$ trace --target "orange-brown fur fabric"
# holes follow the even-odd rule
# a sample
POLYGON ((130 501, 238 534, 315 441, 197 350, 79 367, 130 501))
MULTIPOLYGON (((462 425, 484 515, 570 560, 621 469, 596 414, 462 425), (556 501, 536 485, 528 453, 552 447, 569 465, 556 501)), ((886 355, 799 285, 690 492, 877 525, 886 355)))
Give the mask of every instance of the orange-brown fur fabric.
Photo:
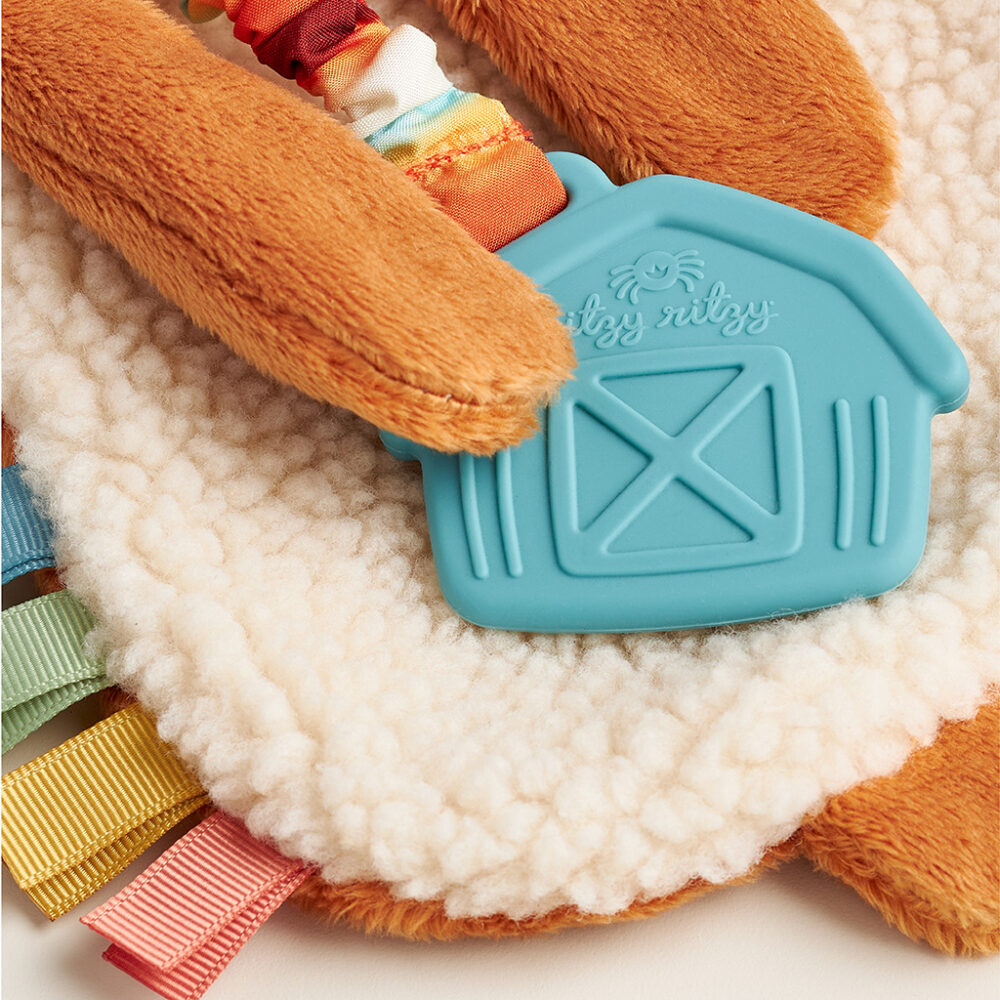
POLYGON ((745 190, 794 206, 871 237, 883 223, 896 193, 896 135, 892 117, 843 33, 811 0, 638 0, 627 3, 596 3, 591 0, 433 0, 460 34, 484 46, 497 63, 618 182, 663 172, 693 176, 745 190))
POLYGON ((849 884, 904 933, 949 954, 976 954, 1000 951, 1000 700, 985 705, 973 720, 944 726, 935 744, 913 754, 901 771, 893 777, 869 781, 830 801, 822 813, 801 829, 802 850, 821 868, 849 884))
MULTIPOLYGON (((435 210, 432 200, 326 115, 205 51, 193 37, 144 0, 123 0, 112 8, 59 1, 9 0, 4 13, 3 147, 44 189, 115 246, 164 293, 260 368, 318 398, 349 407, 379 425, 444 450, 494 451, 534 431, 536 407, 551 395, 573 367, 572 350, 552 304, 435 210)), ((459 30, 483 43, 532 96, 621 181, 666 169, 746 188, 871 234, 882 221, 894 191, 894 135, 889 115, 843 36, 809 0, 713 0, 699 4, 648 0, 621 6, 562 0, 559 4, 438 1, 459 30)))
MULTIPOLYGON (((1000 699, 986 704, 972 721, 945 724, 934 744, 914 753, 896 775, 865 782, 829 801, 821 813, 807 821, 791 839, 772 848, 749 873, 725 885, 745 884, 799 854, 852 887, 904 933, 948 954, 973 955, 1000 951, 1000 699)), ((384 883, 357 881, 334 885, 313 876, 294 896, 300 906, 324 919, 343 923, 368 933, 387 934, 418 940, 453 940, 465 937, 499 938, 550 933, 564 928, 633 920, 656 915, 722 886, 696 881, 670 896, 638 901, 614 916, 588 914, 568 906, 518 922, 503 916, 461 919, 449 918, 441 902, 395 898, 384 883)), ((109 715, 135 700, 116 686, 101 693, 102 708, 109 715)), ((56 569, 36 570, 35 581, 40 594, 62 588, 56 569)), ((2 459, 5 466, 16 460, 16 438, 4 421, 2 459)))
POLYGON ((71 0, 8 0, 3 15, 3 146, 19 165, 78 218, 113 244, 166 295, 258 367, 314 396, 345 406, 381 426, 441 449, 491 452, 534 431, 537 407, 555 391, 575 363, 571 343, 552 303, 521 274, 477 245, 413 183, 324 112, 209 53, 190 32, 144 0, 82 5, 71 0))

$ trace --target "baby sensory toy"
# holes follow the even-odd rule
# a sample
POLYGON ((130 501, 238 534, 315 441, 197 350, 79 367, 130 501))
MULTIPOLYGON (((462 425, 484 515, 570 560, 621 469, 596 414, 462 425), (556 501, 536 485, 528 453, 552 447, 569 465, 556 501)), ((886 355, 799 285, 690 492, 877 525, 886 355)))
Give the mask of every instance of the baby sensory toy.
MULTIPOLYGON (((4 579, 32 569, 43 596, 4 611, 4 750, 88 691, 102 690, 104 721, 4 775, 3 860, 25 893, 52 919, 76 906, 185 815, 197 825, 119 894, 97 899, 82 921, 108 940, 104 957, 172 1000, 195 1000, 283 899, 365 930, 421 938, 517 935, 651 915, 800 855, 854 887, 898 928, 951 954, 997 950, 996 684, 995 431, 980 220, 996 217, 966 120, 948 111, 977 93, 980 27, 957 3, 932 16, 915 0, 906 19, 832 2, 889 91, 907 137, 907 194, 884 242, 961 345, 973 372, 969 403, 935 426, 930 478, 930 416, 961 404, 967 374, 958 349, 878 249, 832 224, 872 236, 889 211, 897 167, 892 119, 841 32, 808 2, 438 3, 580 141, 590 160, 540 152, 562 141, 537 120, 538 148, 498 101, 453 88, 421 35, 348 0, 236 0, 223 6, 246 50, 304 86, 346 122, 209 53, 189 31, 141 0, 103 6, 11 0, 4 8, 4 146, 26 174, 6 169, 4 410, 21 434, 5 438, 4 579), (738 627, 652 633, 553 635, 474 627, 453 614, 437 586, 419 470, 385 453, 376 426, 396 453, 419 456, 444 587, 466 614, 514 627, 617 627, 694 623, 796 610, 894 585, 928 545, 917 574, 885 597, 738 627), (929 24, 948 73, 946 111, 920 90, 929 24), (194 325, 35 187, 47 189, 205 327, 194 325)), ((520 99, 475 59, 461 85, 520 99)), ((208 44, 248 63, 218 26, 198 29, 208 44)))

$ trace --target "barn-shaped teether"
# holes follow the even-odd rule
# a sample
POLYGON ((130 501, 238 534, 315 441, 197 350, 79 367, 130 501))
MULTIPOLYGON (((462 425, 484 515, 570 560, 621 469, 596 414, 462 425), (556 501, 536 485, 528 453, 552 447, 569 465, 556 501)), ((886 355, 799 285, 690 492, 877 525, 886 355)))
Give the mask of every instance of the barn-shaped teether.
POLYGON ((538 631, 656 630, 736 622, 794 613, 888 590, 906 579, 923 553, 929 493, 930 418, 960 406, 968 390, 968 371, 961 353, 907 281, 879 248, 861 237, 798 211, 734 190, 686 178, 656 176, 617 188, 592 163, 569 153, 551 157, 571 196, 563 213, 503 249, 502 256, 529 275, 561 305, 574 337, 580 366, 543 418, 543 431, 519 447, 488 459, 437 453, 386 433, 382 437, 394 455, 422 462, 431 539, 443 593, 459 614, 481 625, 538 631))

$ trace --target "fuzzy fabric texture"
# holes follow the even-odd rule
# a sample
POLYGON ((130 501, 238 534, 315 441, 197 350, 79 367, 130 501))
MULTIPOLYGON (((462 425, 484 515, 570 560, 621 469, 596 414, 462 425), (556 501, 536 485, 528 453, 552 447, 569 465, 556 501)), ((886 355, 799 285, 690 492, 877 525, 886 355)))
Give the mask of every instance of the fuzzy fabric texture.
MULTIPOLYGON (((831 799, 819 815, 809 818, 791 839, 773 848, 746 874, 720 884, 696 880, 666 897, 639 900, 612 915, 592 914, 571 905, 517 920, 501 915, 468 918, 448 916, 441 901, 398 898, 384 882, 360 881, 332 884, 315 875, 293 894, 298 905, 328 921, 343 923, 368 933, 389 934, 413 940, 453 940, 465 937, 498 938, 552 933, 566 928, 649 918, 722 887, 744 884, 801 853, 818 867, 849 884, 905 934, 951 955, 978 955, 1000 951, 1000 748, 1000 699, 981 707, 974 720, 945 724, 933 744, 912 754, 898 774, 865 782, 831 799)), ((120 688, 111 686, 99 695, 106 714, 114 714, 135 700, 120 688)), ((63 588, 55 569, 34 571, 37 590, 44 594, 63 588)), ((8 425, 3 423, 3 466, 15 462, 15 441, 8 425)))
POLYGON ((778 200, 871 237, 881 227, 896 196, 896 135, 891 115, 844 34, 813 0, 631 0, 627 3, 595 3, 588 0, 565 0, 557 4, 500 0, 432 0, 462 35, 483 45, 496 61, 617 183, 664 172, 701 178, 778 200))
MULTIPOLYGON (((649 636, 521 636, 478 629, 456 620, 439 596, 426 536, 418 472, 387 457, 362 421, 271 383, 191 324, 13 169, 7 171, 5 407, 22 432, 20 459, 59 527, 57 546, 66 581, 105 623, 93 642, 108 653, 108 672, 140 697, 216 800, 287 852, 319 863, 332 883, 379 879, 398 897, 438 901, 448 917, 525 917, 569 906, 597 916, 670 894, 697 880, 712 884, 743 875, 836 793, 898 768, 914 747, 932 742, 941 718, 970 718, 1000 676, 995 620, 998 585, 996 284, 996 207, 989 191, 996 104, 990 65, 995 24, 987 5, 891 3, 877 9, 841 0, 837 12, 888 96, 903 130, 905 202, 889 223, 884 242, 967 352, 974 382, 962 411, 937 420, 928 551, 912 580, 891 595, 790 620, 715 631, 649 636)), ((503 91, 480 60, 482 91, 503 91)))
MULTIPOLYGON (((698 898, 723 886, 697 879, 669 896, 638 901, 612 914, 594 914, 570 905, 516 920, 501 914, 478 917, 458 918, 449 916, 439 900, 421 901, 396 897, 382 882, 351 882, 332 885, 317 877, 307 881, 293 896, 296 903, 328 920, 343 923, 370 934, 387 934, 420 941, 448 941, 469 937, 496 939, 553 933, 564 929, 646 919, 698 898)), ((793 839, 770 850, 749 872, 723 884, 730 886, 750 883, 795 855, 798 850, 798 839, 793 839)))
POLYGON ((927 940, 936 949, 952 954, 978 954, 1000 950, 1000 821, 998 747, 1000 740, 1000 701, 985 705, 973 720, 947 725, 933 745, 914 754, 894 777, 874 780, 832 800, 821 815, 805 824, 800 838, 803 851, 820 867, 852 886, 893 924, 911 937, 927 940))
MULTIPOLYGON (((312 914, 374 934, 391 934, 417 941, 450 941, 465 937, 497 938, 552 933, 565 928, 648 918, 722 887, 751 882, 766 871, 801 853, 852 887, 906 935, 952 955, 979 955, 1000 950, 1000 767, 1000 701, 995 700, 981 708, 973 721, 945 724, 932 745, 912 754, 898 774, 865 782, 831 799, 819 815, 809 818, 792 838, 770 850, 748 873, 720 884, 696 880, 668 896, 640 900, 612 915, 587 913, 571 905, 517 920, 495 914, 485 917, 451 917, 440 901, 397 898, 384 882, 353 881, 334 885, 314 875, 295 893, 294 900, 312 914)), ((103 690, 99 698, 109 716, 135 701, 119 687, 103 690)), ((48 594, 63 587, 55 570, 45 569, 34 573, 38 593, 48 594)), ((15 441, 6 422, 3 426, 3 465, 15 462, 15 441)))
MULTIPOLYGON (((994 700, 981 708, 973 720, 945 724, 932 745, 913 753, 897 774, 865 782, 831 799, 819 815, 809 818, 792 838, 767 852, 762 861, 746 875, 725 884, 742 884, 800 854, 852 887, 905 934, 947 954, 971 956, 1000 951, 1000 701, 994 700)), ((702 881, 691 882, 670 896, 640 901, 609 917, 566 907, 518 921, 500 916, 466 919, 449 918, 441 904, 394 898, 383 883, 355 882, 333 886, 314 877, 299 890, 295 899, 312 911, 371 933, 388 933, 419 940, 450 940, 463 936, 499 938, 552 932, 568 927, 646 918, 695 899, 718 886, 702 881)))
POLYGON ((552 301, 538 293, 529 280, 476 244, 410 180, 321 111, 208 52, 193 35, 147 2, 125 0, 112 6, 10 0, 3 16, 3 142, 5 150, 66 208, 114 245, 166 295, 257 367, 319 399, 346 406, 372 421, 440 449, 488 452, 522 439, 537 428, 536 412, 575 366, 574 351, 552 301))

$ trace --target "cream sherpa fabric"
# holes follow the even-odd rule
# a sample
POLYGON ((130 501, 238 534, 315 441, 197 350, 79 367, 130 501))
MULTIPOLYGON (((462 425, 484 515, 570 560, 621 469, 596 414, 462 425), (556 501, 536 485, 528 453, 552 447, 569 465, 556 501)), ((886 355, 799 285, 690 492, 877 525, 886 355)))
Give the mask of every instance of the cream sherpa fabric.
MULTIPOLYGON (((715 881, 741 874, 832 793, 897 768, 912 749, 933 739, 940 718, 969 717, 998 676, 997 205, 990 188, 996 164, 995 14, 993 0, 828 0, 898 115, 903 138, 905 198, 881 239, 967 353, 972 373, 971 398, 961 411, 935 420, 931 522, 926 556, 908 584, 885 597, 774 623, 670 635, 555 637, 508 634, 466 626, 443 604, 429 551, 418 468, 390 459, 362 421, 270 383, 185 319, 11 167, 5 171, 5 407, 21 434, 21 457, 31 484, 52 508, 67 582, 104 622, 93 643, 107 652, 108 673, 139 696, 220 805, 292 854, 319 863, 328 879, 381 878, 406 897, 444 899, 452 916, 504 913, 517 917, 569 903, 593 912, 613 912, 639 897, 669 893, 696 876, 715 881)), ((460 45, 431 11, 413 2, 376 4, 392 23, 408 19, 438 36, 445 68, 459 84, 503 97, 545 140, 559 142, 479 53, 460 45)), ((217 24, 201 31, 209 43, 251 66, 252 58, 217 24)))

